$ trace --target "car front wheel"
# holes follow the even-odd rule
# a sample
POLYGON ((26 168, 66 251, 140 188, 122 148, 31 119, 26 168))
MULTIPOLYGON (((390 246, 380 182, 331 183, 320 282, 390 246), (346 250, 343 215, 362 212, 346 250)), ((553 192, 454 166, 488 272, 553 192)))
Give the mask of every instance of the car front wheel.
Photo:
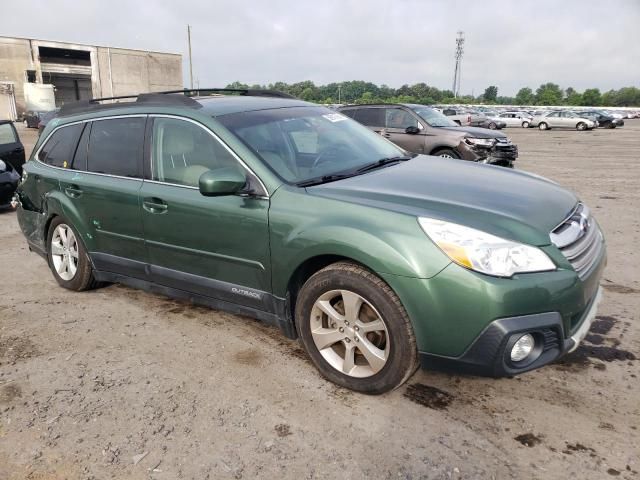
POLYGON ((538 127, 539 127, 540 130, 547 130, 548 128, 548 124, 544 122, 541 122, 538 127))
POLYGON ((576 126, 576 129, 579 131, 583 131, 587 129, 587 125, 583 122, 579 122, 576 126))
POLYGON ((63 217, 56 217, 51 223, 48 233, 48 262, 51 270, 57 282, 63 287, 72 290, 81 291, 93 288, 98 285, 93 276, 92 266, 85 249, 77 233, 63 217))
POLYGON ((340 262, 324 268, 308 279, 298 294, 295 311, 296 325, 304 347, 321 374, 331 381, 341 386, 368 394, 380 394, 396 388, 404 383, 418 366, 417 348, 414 333, 408 316, 398 297, 384 281, 369 271, 354 263, 340 262))
POLYGON ((495 123, 491 122, 488 126, 488 128, 493 130, 497 128, 497 125, 495 123))
POLYGON ((522 121, 522 128, 529 128, 529 124, 530 125, 528 121, 524 121, 523 123, 522 121))

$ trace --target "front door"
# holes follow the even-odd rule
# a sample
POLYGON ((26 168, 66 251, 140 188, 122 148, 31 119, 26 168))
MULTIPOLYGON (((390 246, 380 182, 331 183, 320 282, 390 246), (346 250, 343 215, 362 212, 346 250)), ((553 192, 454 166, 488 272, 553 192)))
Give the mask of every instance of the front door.
POLYGON ((12 123, 8 122, 2 122, 0 125, 0 159, 8 163, 21 175, 22 173, 22 167, 25 162, 25 151, 23 146, 19 139, 17 132, 12 123))
POLYGON ((387 107, 385 110, 385 128, 383 135, 394 143, 408 151, 420 154, 425 153, 425 142, 423 128, 414 114, 404 109, 396 107, 387 107), (407 127, 412 127, 418 129, 419 133, 407 133, 407 127))
POLYGON ((223 143, 201 124, 173 117, 154 117, 149 148, 151 152, 148 171, 141 192, 143 227, 153 281, 159 284, 263 310, 269 310, 270 272, 268 221, 269 198, 264 197, 252 197, 237 195, 206 197, 201 194, 198 187, 199 179, 204 172, 221 168, 237 168, 250 175, 223 143))

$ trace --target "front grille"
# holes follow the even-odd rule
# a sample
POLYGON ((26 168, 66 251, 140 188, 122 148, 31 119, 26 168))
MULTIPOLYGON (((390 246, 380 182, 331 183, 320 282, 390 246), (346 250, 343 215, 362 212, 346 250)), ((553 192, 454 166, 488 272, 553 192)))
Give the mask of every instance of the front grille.
POLYGON ((552 241, 560 250, 567 259, 578 274, 580 278, 586 276, 591 269, 596 263, 600 257, 604 248, 604 238, 594 218, 592 217, 588 208, 582 204, 579 204, 569 217, 564 222, 554 229, 550 236, 552 241))
POLYGON ((518 158, 518 150, 517 146, 511 143, 505 139, 497 139, 497 142, 493 148, 491 152, 491 156, 495 158, 514 159, 518 158))

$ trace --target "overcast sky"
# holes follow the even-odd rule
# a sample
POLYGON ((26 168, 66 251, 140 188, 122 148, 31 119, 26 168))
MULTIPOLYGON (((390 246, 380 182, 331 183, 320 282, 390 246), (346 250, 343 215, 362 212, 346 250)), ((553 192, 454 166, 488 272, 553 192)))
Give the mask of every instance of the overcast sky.
POLYGON ((544 82, 550 81, 581 90, 594 86, 604 90, 626 86, 640 86, 640 0, 351 0, 212 0, 76 1, 66 0, 24 1, 12 0, 3 7, 0 35, 15 36, 181 53, 184 57, 184 80, 188 86, 186 24, 192 24, 194 75, 202 86, 222 86, 235 80, 247 83, 293 82, 311 79, 317 84, 357 79, 397 87, 405 83, 423 82, 443 89, 452 87, 456 30, 464 30, 466 38, 462 69, 462 92, 479 94, 489 85, 496 84, 503 95, 514 95, 521 86, 535 87, 544 82))

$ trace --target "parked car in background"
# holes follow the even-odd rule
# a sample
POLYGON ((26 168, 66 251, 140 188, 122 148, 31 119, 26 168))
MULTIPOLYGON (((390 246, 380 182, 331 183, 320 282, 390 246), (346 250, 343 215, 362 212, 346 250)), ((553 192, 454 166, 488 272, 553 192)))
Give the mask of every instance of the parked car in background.
POLYGON ((43 133, 42 132, 50 120, 56 117, 60 109, 59 108, 48 112, 46 112, 41 115, 37 126, 39 133, 43 133))
POLYGON ((533 117, 530 124, 530 127, 537 127, 541 130, 547 130, 553 128, 569 128, 581 131, 590 130, 596 127, 597 125, 594 121, 580 116, 572 111, 564 110, 549 113, 545 115, 537 116, 533 117))
POLYGON ((10 203, 22 174, 23 166, 25 162, 25 152, 24 147, 12 122, 8 120, 0 120, 0 207, 5 207, 10 203))
POLYGON ((586 111, 575 112, 582 117, 587 118, 597 123, 598 126, 604 128, 611 128, 622 127, 624 124, 624 120, 613 117, 603 112, 595 110, 590 110, 586 111))
MULTIPOLYGON (((291 339, 299 338, 313 364, 328 379, 343 387, 375 395, 402 386, 419 365, 497 377, 511 377, 546 365, 578 347, 594 321, 601 294, 600 281, 606 261, 605 239, 589 209, 571 192, 537 175, 465 162, 409 154, 344 115, 314 104, 247 90, 242 96, 194 98, 169 93, 140 95, 128 105, 103 105, 88 102, 72 107, 46 128, 25 168, 27 175, 18 188, 17 220, 31 250, 45 257, 56 283, 72 291, 90 290, 102 282, 116 282, 263 320, 279 327, 291 339)), ((215 332, 224 342, 224 327, 215 332)))
POLYGON ((514 111, 507 111, 499 114, 499 119, 505 122, 507 127, 516 127, 529 128, 530 123, 533 116, 526 112, 514 111))
POLYGON ((472 116, 470 122, 470 126, 485 128, 493 130, 497 129, 499 130, 505 128, 507 125, 499 116, 496 112, 491 112, 488 111, 484 112, 471 112, 472 116))
POLYGON ((461 126, 446 116, 432 108, 415 104, 370 104, 341 107, 339 111, 361 123, 410 152, 493 164, 512 167, 518 155, 518 148, 503 133, 475 127, 461 126))
POLYGON ((479 113, 469 111, 468 109, 463 109, 455 107, 446 107, 441 110, 442 114, 448 117, 453 121, 459 125, 464 126, 471 126, 475 122, 481 122, 483 119, 479 113))

